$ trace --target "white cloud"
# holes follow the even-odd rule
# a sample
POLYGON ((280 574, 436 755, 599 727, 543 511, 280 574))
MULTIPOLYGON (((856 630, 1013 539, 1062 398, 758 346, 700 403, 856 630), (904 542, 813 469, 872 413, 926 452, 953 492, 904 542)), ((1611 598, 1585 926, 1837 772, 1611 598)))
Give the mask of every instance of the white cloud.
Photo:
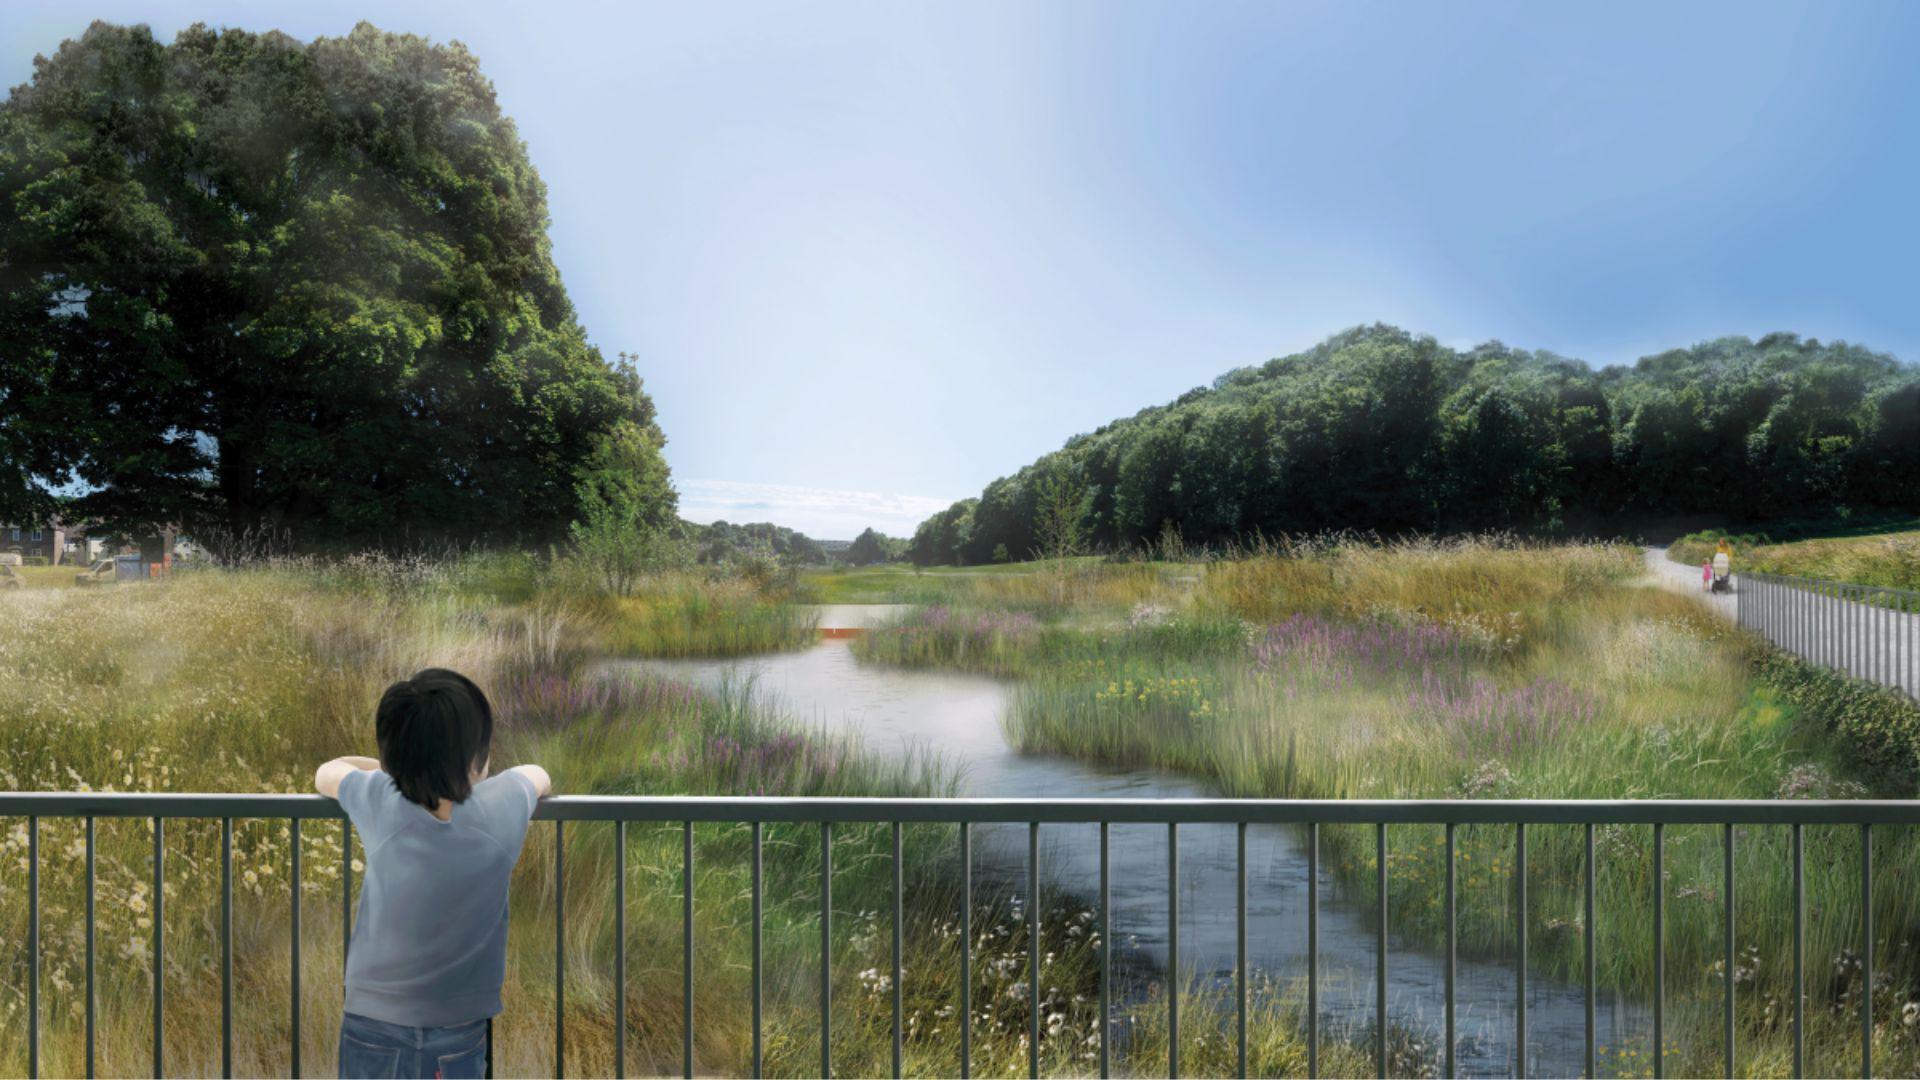
POLYGON ((681 517, 703 525, 718 520, 740 523, 768 521, 797 530, 817 539, 850 540, 869 526, 891 536, 908 537, 920 521, 952 504, 953 499, 898 494, 720 480, 677 479, 681 517))

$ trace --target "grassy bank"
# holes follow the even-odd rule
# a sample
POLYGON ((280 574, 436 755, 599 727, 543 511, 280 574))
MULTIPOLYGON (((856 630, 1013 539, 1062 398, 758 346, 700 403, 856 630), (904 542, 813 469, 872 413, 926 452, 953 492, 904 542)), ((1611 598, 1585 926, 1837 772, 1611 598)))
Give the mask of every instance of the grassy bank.
MULTIPOLYGON (((700 696, 681 684, 597 673, 592 660, 611 638, 604 603, 569 597, 513 559, 437 565, 380 560, 178 575, 170 582, 105 589, 25 589, 0 598, 0 652, 11 664, 0 684, 0 789, 306 792, 318 760, 372 749, 371 705, 386 683, 429 664, 460 668, 487 688, 500 713, 495 762, 541 761, 566 793, 620 794, 934 795, 950 791, 949 778, 925 769, 877 764, 849 744, 798 733, 753 699, 700 696)), ((847 1074, 883 1075, 891 1067, 891 837, 884 826, 835 828, 834 1059, 847 1074)), ((284 1072, 289 1028, 290 830, 282 822, 235 822, 235 1070, 243 1075, 284 1072)), ((219 823, 172 822, 167 831, 165 1052, 170 1073, 210 1074, 220 1068, 219 823)), ((98 824, 99 1072, 138 1074, 150 1067, 153 917, 148 823, 105 819, 98 824)), ((678 1072, 681 1052, 681 830, 632 825, 627 836, 627 1068, 636 1073, 678 1072)), ((745 825, 696 828, 696 1067, 703 1073, 742 1074, 750 1061, 749 832, 745 825)), ((770 824, 765 835, 766 1062, 774 1076, 818 1071, 818 830, 770 824)), ((906 1061, 910 1074, 943 1075, 957 1071, 960 937, 953 829, 906 827, 906 1061)), ((565 831, 568 1071, 608 1075, 614 1066, 614 826, 575 823, 565 831)), ((552 1071, 555 828, 533 829, 514 881, 505 1013, 496 1027, 501 1075, 540 1075, 552 1071)), ((83 1071, 83 848, 80 822, 41 821, 42 1072, 58 1076, 83 1071)), ((974 915, 974 1059, 977 1075, 1023 1075, 1026 1067, 1026 925, 1008 899, 981 888, 974 915)), ((330 822, 303 830, 302 1054, 309 1073, 331 1071, 339 1011, 341 830, 330 822)), ((1096 1047, 1098 974, 1094 915, 1063 897, 1044 903, 1043 1059, 1049 1072, 1090 1071, 1096 1047)), ((0 840, 0 1075, 26 1071, 26 824, 11 820, 0 840)), ((677 609, 687 618, 726 620, 765 597, 758 585, 686 579, 677 609)), ((1184 1054, 1199 1068, 1225 1069, 1230 1045, 1204 1019, 1227 1015, 1212 989, 1190 994, 1184 1054)), ((1301 1058, 1285 1004, 1270 1005, 1254 1059, 1277 1070, 1301 1058)), ((1120 1016, 1128 1057, 1153 1064, 1166 1050, 1151 1001, 1120 1016)), ((627 642, 636 651, 671 652, 669 630, 627 642)), ((1335 1045, 1328 1060, 1357 1073, 1362 1059, 1335 1045)))
MULTIPOLYGON (((1020 678, 1008 733, 1023 749, 1202 776, 1227 795, 1275 797, 1762 798, 1914 793, 1886 769, 1868 768, 1857 747, 1886 726, 1820 715, 1831 695, 1795 687, 1764 664, 1755 644, 1709 618, 1686 597, 1642 586, 1638 552, 1620 545, 1535 547, 1467 542, 1387 546, 1337 545, 1271 551, 1152 574, 1135 565, 1088 570, 1081 603, 988 607, 961 593, 855 645, 872 661, 990 671, 1020 678)), ((1723 893, 1719 829, 1669 828, 1665 870, 1670 1067, 1679 1074, 1717 1071, 1723 893)), ((1743 1062, 1763 1073, 1786 1068, 1791 929, 1786 829, 1741 829, 1737 838, 1737 931, 1743 1062)), ((1807 835, 1812 1071, 1843 1072, 1857 1067, 1860 925, 1856 832, 1814 829, 1807 835)), ((1915 914, 1907 897, 1920 851, 1900 830, 1882 830, 1876 844, 1876 959, 1880 1063, 1906 1073, 1920 1067, 1912 1019, 1915 914)), ((1650 997, 1653 881, 1649 829, 1602 828, 1597 838, 1600 982, 1636 999, 1650 997)), ((1581 830, 1535 827, 1529 834, 1529 953, 1548 974, 1581 980, 1581 830)), ((1513 946, 1513 831, 1463 827, 1458 836, 1462 950, 1502 958, 1513 946)), ((1395 829, 1389 851, 1392 927, 1418 941, 1441 938, 1442 830, 1395 829)), ((1329 860, 1368 910, 1373 863, 1371 830, 1326 829, 1329 860)), ((1632 1073, 1646 1048, 1620 1046, 1612 1068, 1632 1073)))
POLYGON ((1718 541, 1724 537, 1733 545, 1736 568, 1907 590, 1920 590, 1920 526, 1918 522, 1872 534, 1777 541, 1764 534, 1732 534, 1715 531, 1693 533, 1669 546, 1669 559, 1694 567, 1712 558, 1718 541))

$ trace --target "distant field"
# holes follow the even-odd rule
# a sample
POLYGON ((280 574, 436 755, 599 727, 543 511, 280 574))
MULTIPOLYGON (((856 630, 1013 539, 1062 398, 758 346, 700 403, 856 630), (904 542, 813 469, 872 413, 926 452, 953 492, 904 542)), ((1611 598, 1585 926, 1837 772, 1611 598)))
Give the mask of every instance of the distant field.
POLYGON ((76 574, 86 568, 77 564, 54 566, 17 566, 13 568, 14 572, 21 580, 23 588, 69 587, 73 585, 76 574))
MULTIPOLYGON (((931 603, 944 599, 956 586, 963 587, 970 580, 1027 576, 1058 567, 1056 562, 1018 562, 965 567, 918 567, 896 564, 847 569, 807 571, 803 576, 803 583, 814 599, 821 603, 931 603)), ((1079 567, 1099 563, 1099 557, 1090 556, 1065 560, 1069 565, 1079 567)))
POLYGON ((1724 535, 1733 545, 1735 570, 1745 569, 1894 588, 1920 589, 1920 519, 1882 525, 1877 532, 1780 541, 1765 534, 1729 534, 1715 530, 1689 534, 1668 548, 1671 560, 1694 566, 1712 557, 1718 540, 1724 535))

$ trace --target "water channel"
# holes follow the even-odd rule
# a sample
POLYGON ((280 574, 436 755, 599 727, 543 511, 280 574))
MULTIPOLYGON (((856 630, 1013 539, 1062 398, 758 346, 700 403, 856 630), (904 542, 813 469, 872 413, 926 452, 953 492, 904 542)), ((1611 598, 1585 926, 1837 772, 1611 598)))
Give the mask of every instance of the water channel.
MULTIPOLYGON (((994 678, 861 664, 844 638, 826 635, 811 649, 739 659, 634 662, 645 670, 707 688, 748 685, 800 722, 833 733, 856 732, 869 752, 881 755, 933 755, 962 772, 962 794, 989 797, 1179 798, 1213 795, 1204 785, 1166 773, 1098 768, 1066 758, 1023 754, 1008 743, 1000 725, 1010 686, 994 678)), ((1301 833, 1283 827, 1253 827, 1248 832, 1249 968, 1283 985, 1305 977, 1307 856, 1301 833)), ((1236 838, 1233 826, 1187 826, 1180 829, 1180 954, 1187 976, 1230 985, 1237 949, 1235 908, 1236 838)), ((1319 996, 1323 1031, 1363 1033, 1374 1019, 1376 939, 1323 863, 1320 884, 1319 996)), ((1136 950, 1132 960, 1164 968, 1167 940, 1165 826, 1111 826, 1112 926, 1116 951, 1136 950)), ((1457 963, 1457 1062, 1462 1076, 1514 1075, 1515 976, 1511 966, 1462 959, 1457 963)), ((1583 1070, 1585 1015, 1582 988, 1528 974, 1528 1074, 1573 1076, 1583 1070)), ((1428 1034, 1434 1046, 1443 1025, 1444 957, 1389 936, 1389 1023, 1428 1034)), ((1044 885, 1091 898, 1098 894, 1098 826, 1044 825, 1041 860, 1044 885)), ((975 827, 976 876, 1025 888, 1027 827, 986 825, 975 827)), ((1596 1038, 1605 1046, 1643 1037, 1643 1011, 1604 994, 1597 1003, 1596 1038)), ((890 605, 836 605, 820 609, 822 630, 863 630, 905 609, 890 605)))

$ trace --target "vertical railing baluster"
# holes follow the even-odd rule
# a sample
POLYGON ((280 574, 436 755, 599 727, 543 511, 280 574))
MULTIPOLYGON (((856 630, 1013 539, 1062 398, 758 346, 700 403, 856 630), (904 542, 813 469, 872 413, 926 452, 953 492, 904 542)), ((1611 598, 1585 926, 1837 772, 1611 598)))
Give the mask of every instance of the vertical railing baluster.
POLYGON ((1308 827, 1307 901, 1308 995, 1307 1037, 1308 1041, 1308 1070, 1310 1078, 1318 1078, 1319 1009, 1318 992, 1318 889, 1319 823, 1311 822, 1308 827))
POLYGON ((1450 1080, 1456 1075, 1457 926, 1456 843, 1456 824, 1448 821, 1444 827, 1444 911, 1445 923, 1443 1073, 1450 1080))
POLYGON ((1850 677, 1853 673, 1854 609, 1851 604, 1852 588, 1844 583, 1836 583, 1835 587, 1838 634, 1838 665, 1841 672, 1850 677))
POLYGON ((92 1080, 96 1074, 96 994, 95 977, 96 955, 96 886, 95 819, 89 815, 85 820, 85 979, 86 986, 85 1017, 85 1067, 88 1080, 92 1080))
MULTIPOLYGON (((615 1076, 623 1080, 625 1076, 627 1034, 626 979, 626 820, 615 821, 615 939, 614 978, 615 1076)), ((759 858, 759 825, 754 826, 753 904, 754 966, 754 1076, 759 1076, 759 959, 758 946, 760 929, 759 858)))
POLYGON ((1881 624, 1877 654, 1880 658, 1881 683, 1899 688, 1899 661, 1900 621, 1899 616, 1900 594, 1898 590, 1882 589, 1880 593, 1880 609, 1879 616, 1881 624))
POLYGON ((1881 590, 1869 587, 1864 594, 1868 606, 1865 612, 1867 632, 1866 677, 1876 682, 1884 682, 1883 662, 1884 658, 1883 640, 1884 622, 1882 617, 1884 609, 1884 600, 1881 590))
POLYGON ((825 1080, 831 1079, 831 957, 831 888, 832 866, 831 853, 832 833, 830 821, 821 821, 821 973, 820 996, 821 1056, 820 1076, 825 1080))
POLYGON ((902 827, 901 822, 893 822, 891 827, 893 880, 892 903, 892 1071, 896 1080, 903 1074, 903 963, 902 958, 903 936, 903 885, 904 881, 902 827))
MULTIPOLYGON (((971 961, 972 939, 971 925, 972 869, 970 823, 962 820, 959 825, 959 854, 961 865, 961 896, 960 907, 961 965, 960 1009, 961 1013, 960 1046, 960 1076, 965 1080, 971 1076, 972 978, 971 961)), ((1105 969, 1103 964, 1102 981, 1105 986, 1105 969)))
POLYGON ((1654 912, 1653 1001, 1654 1008, 1653 1025, 1653 1074, 1657 1080, 1664 1074, 1664 825, 1656 822, 1653 826, 1653 908, 1654 912))
POLYGON ((1845 674, 1845 619, 1846 611, 1842 595, 1842 586, 1835 582, 1829 586, 1829 613, 1831 629, 1831 666, 1845 674))
POLYGON ((564 855, 565 851, 564 820, 556 819, 554 823, 554 851, 553 878, 555 971, 554 982, 555 1023, 554 1035, 555 1077, 564 1077, 565 1041, 564 1019, 565 1015, 565 874, 564 855))
POLYGON ((1111 989, 1112 956, 1111 935, 1110 842, 1109 823, 1102 821, 1099 826, 1099 890, 1101 954, 1099 1067, 1102 1080, 1110 1076, 1111 989))
POLYGON ((1862 1034, 1862 1077, 1873 1076, 1873 1046, 1874 938, 1872 900, 1872 824, 1863 823, 1860 827, 1861 868, 1862 940, 1861 964, 1862 968, 1861 1018, 1862 1034))
POLYGON ((1733 823, 1726 823, 1723 828, 1724 951, 1724 1014, 1725 1070, 1728 1080, 1735 1075, 1736 1046, 1735 1017, 1736 994, 1735 983, 1736 953, 1735 833, 1733 823))
POLYGON ((1899 681, 1902 688, 1911 697, 1920 697, 1920 684, 1916 684, 1914 667, 1915 663, 1915 597, 1913 593, 1903 591, 1898 598, 1900 615, 1899 630, 1896 640, 1898 644, 1899 681))
POLYGON ((1832 646, 1834 639, 1832 618, 1833 612, 1829 599, 1830 588, 1822 581, 1814 587, 1812 599, 1816 605, 1814 612, 1814 644, 1817 649, 1817 663, 1829 667, 1833 666, 1832 646))
POLYGON ((1898 662, 1898 645, 1899 637, 1898 608, 1899 598, 1898 593, 1892 590, 1882 590, 1880 616, 1881 626, 1879 655, 1881 659, 1881 681, 1885 684, 1897 687, 1899 683, 1898 662))
POLYGON ((751 1051, 751 1074, 757 1080, 764 1072, 763 1047, 763 899, 764 877, 763 854, 763 825, 754 821, 751 828, 752 861, 751 866, 751 977, 752 987, 751 1018, 752 1028, 751 1051))
POLYGON ((1385 823, 1375 823, 1376 853, 1376 899, 1377 903, 1376 952, 1375 1051, 1377 1076, 1384 1078, 1388 1075, 1387 1045, 1387 943, 1388 911, 1386 829, 1385 823))
POLYGON ((1595 827, 1591 821, 1584 826, 1583 911, 1585 1074, 1591 1080, 1598 1077, 1596 1011, 1597 993, 1595 903, 1596 885, 1595 827))
POLYGON ((221 868, 222 1010, 222 1076, 230 1079, 233 1074, 232 987, 233 959, 232 923, 233 903, 232 843, 233 820, 229 817, 222 819, 221 854, 221 868))
POLYGON ((1869 587, 1862 592, 1863 601, 1867 606, 1863 612, 1865 631, 1863 635, 1865 647, 1864 658, 1864 677, 1875 682, 1883 681, 1881 668, 1882 654, 1880 630, 1884 629, 1881 620, 1881 595, 1879 590, 1869 587))
POLYGON ((39 859, 38 854, 39 818, 30 814, 27 818, 28 842, 28 905, 29 909, 28 944, 28 1043, 29 1075, 37 1078, 39 1074, 39 971, 40 967, 39 914, 39 859))
POLYGON ((1792 1075, 1796 1078, 1804 1076, 1804 1017, 1805 995, 1804 985, 1806 908, 1804 890, 1804 849, 1802 824, 1793 823, 1790 832, 1793 905, 1793 948, 1792 971, 1793 998, 1792 1037, 1792 1075))
POLYGON ((1823 623, 1825 628, 1823 644, 1824 661, 1827 667, 1838 669, 1839 665, 1839 619, 1840 611, 1835 600, 1836 588, 1830 584, 1822 588, 1823 623))
POLYGON ((1028 1042, 1029 1076, 1037 1079, 1039 1074, 1041 937, 1039 885, 1039 823, 1029 823, 1027 871, 1029 979, 1029 1038, 1028 1042))
POLYGON ((290 820, 290 1035, 291 1052, 290 1074, 294 1080, 299 1080, 301 1073, 301 1008, 302 1004, 301 977, 302 831, 302 820, 296 817, 290 820))
POLYGON ((341 867, 342 893, 341 909, 343 976, 351 940, 353 908, 352 902, 353 896, 352 883, 353 875, 352 862, 353 834, 350 820, 342 818, 341 822, 342 844, 341 867))
POLYGON ((1247 943, 1247 822, 1237 822, 1236 840, 1236 1075, 1243 1078, 1248 1075, 1247 1054, 1248 968, 1247 943))
POLYGON ((1168 830, 1168 970, 1169 1078, 1177 1078, 1179 1074, 1179 1007, 1181 984, 1179 957, 1178 837, 1177 824, 1169 823, 1168 830))
POLYGON ((1517 912, 1516 917, 1517 958, 1516 969, 1516 1056, 1516 1077, 1527 1077, 1527 996, 1528 924, 1527 838, 1525 822, 1515 825, 1516 858, 1515 871, 1517 912))
POLYGON ((159 1078, 164 1074, 164 819, 156 815, 152 820, 153 830, 153 1002, 153 1041, 152 1052, 154 1077, 159 1078))
POLYGON ((695 870, 694 823, 690 820, 683 822, 683 953, 682 1006, 683 1076, 690 1080, 695 1074, 694 997, 695 977, 695 870))
POLYGON ((1885 662, 1886 657, 1885 642, 1886 621, 1884 617, 1886 598, 1883 590, 1871 589, 1868 594, 1871 606, 1868 611, 1870 634, 1869 664, 1870 676, 1874 681, 1882 684, 1886 683, 1885 662))
POLYGON ((1866 590, 1857 586, 1847 586, 1847 641, 1847 674, 1864 679, 1866 668, 1866 607, 1862 607, 1862 601, 1866 596, 1866 590))

